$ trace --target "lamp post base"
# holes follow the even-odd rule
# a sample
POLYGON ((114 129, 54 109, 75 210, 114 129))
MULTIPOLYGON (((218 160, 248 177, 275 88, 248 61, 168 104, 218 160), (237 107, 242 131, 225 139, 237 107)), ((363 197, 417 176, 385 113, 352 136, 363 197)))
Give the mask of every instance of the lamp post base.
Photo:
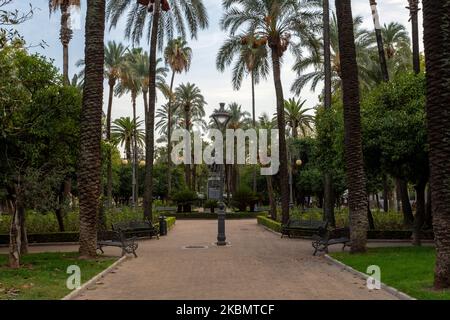
POLYGON ((227 245, 225 231, 225 207, 223 203, 224 202, 220 203, 219 202, 218 221, 218 226, 217 245, 219 246, 223 246, 227 245))

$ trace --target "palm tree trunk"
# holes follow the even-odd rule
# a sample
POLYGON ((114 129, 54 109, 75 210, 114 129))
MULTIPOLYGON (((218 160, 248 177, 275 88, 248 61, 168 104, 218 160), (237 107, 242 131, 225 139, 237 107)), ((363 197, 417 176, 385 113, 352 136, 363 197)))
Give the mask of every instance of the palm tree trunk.
POLYGON ((100 194, 100 153, 102 118, 104 63, 104 40, 105 18, 105 0, 87 0, 87 7, 85 39, 85 82, 83 94, 81 125, 83 129, 80 134, 81 148, 80 147, 79 174, 78 179, 80 215, 80 256, 96 257, 97 245, 97 223, 98 209, 100 194))
POLYGON ((416 75, 420 73, 420 63, 419 40, 419 29, 418 18, 419 4, 419 0, 408 0, 409 2, 410 18, 412 26, 412 38, 413 60, 413 69, 416 75))
MULTIPOLYGON (((324 30, 323 34, 324 42, 324 71, 325 75, 324 92, 325 99, 324 100, 324 107, 329 110, 331 109, 332 98, 331 67, 330 21, 330 13, 329 0, 323 0, 323 24, 324 30)), ((334 202, 332 180, 333 182, 332 174, 327 169, 324 173, 324 215, 329 224, 333 227, 335 227, 334 202)))
POLYGON ((389 80, 389 76, 384 48, 382 34, 382 28, 379 19, 376 0, 369 0, 372 12, 373 19, 375 28, 375 32, 376 36, 378 51, 383 79, 386 82, 390 81, 389 80))
POLYGON ((274 192, 272 182, 272 176, 268 175, 266 177, 267 188, 269 200, 269 208, 271 218, 275 221, 277 220, 277 210, 275 201, 274 196, 274 192))
MULTIPOLYGON (((113 93, 116 80, 112 77, 109 81, 109 92, 108 105, 106 123, 106 140, 111 144, 111 126, 112 108, 114 92, 113 93)), ((112 202, 112 160, 111 149, 108 149, 107 170, 107 208, 111 208, 112 202)))
MULTIPOLYGON (((256 129, 256 111, 255 92, 255 85, 254 70, 252 70, 251 73, 251 80, 252 84, 251 88, 252 92, 252 120, 253 128, 256 129)), ((253 171, 253 191, 256 195, 257 191, 257 168, 258 167, 254 166, 253 171)))
POLYGON ((145 177, 144 208, 144 218, 148 219, 152 219, 153 212, 152 208, 153 198, 153 170, 154 148, 154 123, 155 115, 156 93, 156 81, 155 77, 156 73, 156 60, 158 36, 158 28, 161 11, 160 12, 161 5, 160 0, 155 0, 152 24, 150 44, 149 65, 149 108, 146 122, 146 172, 145 177))
POLYGON ((135 210, 137 208, 138 196, 137 174, 138 166, 138 161, 137 152, 138 154, 137 145, 137 130, 136 125, 137 127, 136 116, 136 93, 132 93, 132 97, 133 119, 133 139, 132 137, 133 145, 133 161, 132 176, 133 174, 132 181, 132 192, 133 206, 135 210))
POLYGON ((285 126, 284 101, 282 84, 281 79, 281 75, 280 58, 278 50, 278 40, 276 44, 271 46, 274 81, 277 101, 277 122, 279 133, 279 155, 280 169, 279 173, 280 177, 280 190, 281 196, 282 218, 282 223, 286 224, 289 219, 289 185, 287 159, 287 152, 285 126))
POLYGON ((70 84, 69 75, 69 50, 68 46, 72 38, 73 33, 69 26, 69 21, 70 17, 69 6, 68 0, 66 0, 61 3, 60 7, 61 11, 61 19, 60 38, 63 48, 63 78, 64 84, 68 85, 70 84))
POLYGON ((167 129, 168 147, 167 145, 168 155, 168 194, 169 200, 171 196, 172 184, 172 176, 171 159, 172 145, 171 141, 172 129, 172 103, 173 95, 172 97, 175 75, 175 71, 173 71, 172 74, 170 86, 170 93, 168 105, 168 118, 167 129))
POLYGON ((422 230, 425 220, 425 209, 426 211, 425 202, 425 195, 426 181, 419 181, 415 187, 417 196, 416 203, 416 213, 414 219, 413 245, 420 246, 421 244, 421 238, 422 230))
POLYGON ((335 0, 338 21, 339 39, 339 47, 341 55, 343 97, 344 109, 345 145, 345 158, 347 170, 347 181, 349 192, 348 198, 349 204, 351 248, 351 252, 362 252, 366 251, 368 221, 367 216, 367 206, 366 185, 362 149, 361 126, 359 93, 358 72, 354 35, 354 31, 351 4, 351 0, 335 0))
MULTIPOLYGON (((185 176, 186 184, 188 188, 192 188, 191 181, 191 164, 189 163, 185 163, 185 176)), ((185 127, 188 132, 190 132, 190 109, 185 107, 185 127)), ((189 159, 184 159, 187 160, 191 160, 189 159)))
POLYGON ((427 122, 431 179, 430 177, 432 210, 436 249, 436 261, 434 285, 436 289, 450 288, 450 168, 448 161, 450 157, 450 93, 448 89, 450 81, 450 69, 448 65, 450 58, 450 44, 448 40, 450 36, 450 6, 449 1, 443 1, 423 0, 424 26, 424 37, 426 64, 427 90, 427 122))

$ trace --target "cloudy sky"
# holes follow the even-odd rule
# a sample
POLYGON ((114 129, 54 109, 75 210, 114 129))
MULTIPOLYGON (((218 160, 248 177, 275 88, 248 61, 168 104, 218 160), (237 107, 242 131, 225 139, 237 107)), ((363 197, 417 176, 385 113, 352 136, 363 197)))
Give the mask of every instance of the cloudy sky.
MULTIPOLYGON (((244 109, 251 111, 251 93, 249 80, 245 81, 241 90, 237 92, 232 89, 230 72, 220 73, 215 69, 215 59, 217 51, 226 37, 225 33, 219 29, 219 21, 223 13, 220 0, 204 0, 209 15, 210 23, 209 29, 199 33, 198 40, 189 42, 194 54, 192 65, 188 74, 184 74, 176 78, 176 83, 189 82, 196 83, 201 89, 208 103, 206 110, 208 115, 221 102, 231 102, 235 101, 242 105, 244 109)), ((43 40, 49 45, 45 49, 35 48, 30 50, 36 51, 54 60, 55 66, 62 67, 62 49, 59 39, 60 16, 59 11, 49 17, 48 0, 32 0, 33 5, 36 9, 33 19, 20 26, 19 30, 25 38, 29 45, 36 44, 43 40)), ((404 24, 410 32, 409 14, 406 8, 407 0, 378 0, 381 23, 388 23, 394 21, 404 24)), ((86 4, 86 0, 81 0, 80 24, 74 32, 74 37, 70 45, 70 74, 76 73, 75 62, 84 57, 84 24, 86 4)), ((256 87, 257 107, 257 113, 267 112, 272 115, 275 111, 275 95, 272 77, 256 87)), ((364 27, 374 29, 368 0, 353 0, 353 15, 361 15, 364 19, 364 27)), ((282 76, 285 94, 286 98, 293 96, 288 90, 296 76, 291 70, 293 59, 288 54, 283 63, 282 76)), ((130 97, 124 96, 116 99, 113 109, 113 118, 131 115, 130 97)), ((124 21, 121 21, 116 28, 106 34, 106 40, 114 40, 130 45, 124 38, 124 21)), ((308 100, 308 106, 314 106, 317 102, 318 92, 311 92, 306 88, 300 98, 308 100)), ((15 0, 11 6, 23 10, 28 7, 29 0, 15 0)), ((138 113, 143 119, 143 107, 140 103, 138 113)), ((147 41, 143 40, 141 44, 144 48, 148 47, 147 41)), ((105 98, 108 93, 105 81, 105 98)), ((163 104, 163 99, 158 100, 163 104)))

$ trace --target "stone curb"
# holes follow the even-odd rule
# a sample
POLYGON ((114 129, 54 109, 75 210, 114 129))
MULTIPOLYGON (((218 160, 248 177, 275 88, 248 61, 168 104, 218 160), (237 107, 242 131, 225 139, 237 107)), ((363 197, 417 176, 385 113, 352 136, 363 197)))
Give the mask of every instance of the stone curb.
MULTIPOLYGON (((356 270, 353 268, 333 258, 327 254, 323 256, 329 261, 335 265, 342 268, 347 271, 365 280, 366 280, 370 277, 368 275, 356 270)), ((398 290, 383 283, 381 283, 381 288, 393 295, 401 300, 418 300, 398 290)))
POLYGON ((126 260, 129 259, 127 255, 123 256, 106 269, 86 282, 80 287, 76 289, 61 299, 62 300, 72 300, 88 289, 88 288, 94 284, 99 280, 108 274, 126 260))

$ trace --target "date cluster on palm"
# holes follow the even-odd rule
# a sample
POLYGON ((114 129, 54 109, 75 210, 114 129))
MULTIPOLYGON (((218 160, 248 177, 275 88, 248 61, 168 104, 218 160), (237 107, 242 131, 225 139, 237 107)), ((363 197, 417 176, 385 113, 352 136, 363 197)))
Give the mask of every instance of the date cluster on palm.
MULTIPOLYGON (((155 0, 138 0, 138 3, 142 5, 147 7, 149 12, 153 12, 154 10, 154 6, 155 0)), ((170 10, 170 6, 168 0, 161 0, 161 9, 166 12, 170 10)))
POLYGON ((265 46, 267 43, 268 42, 267 37, 257 38, 250 36, 245 36, 241 38, 241 45, 246 46, 246 45, 250 45, 255 49, 256 49, 262 46, 265 46))

